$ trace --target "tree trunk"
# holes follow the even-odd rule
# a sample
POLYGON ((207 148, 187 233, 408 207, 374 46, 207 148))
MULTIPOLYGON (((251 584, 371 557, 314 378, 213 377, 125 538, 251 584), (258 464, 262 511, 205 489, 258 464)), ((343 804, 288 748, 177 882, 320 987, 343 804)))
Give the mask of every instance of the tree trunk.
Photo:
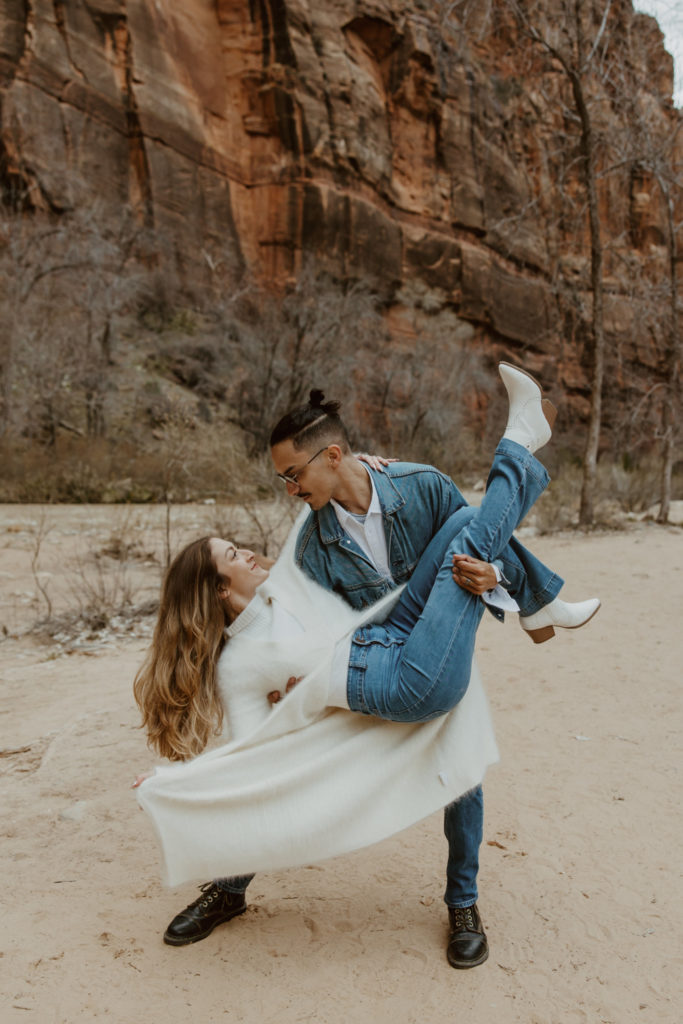
POLYGON ((665 397, 662 412, 663 439, 662 466, 660 482, 660 507, 656 522, 667 523, 669 519, 671 498, 672 473, 675 447, 674 442, 674 422, 671 393, 669 391, 665 397))
POLYGON ((588 206, 591 255, 591 284, 593 295, 593 305, 590 340, 592 360, 590 413, 585 450, 579 517, 580 525, 589 526, 594 521, 597 475, 597 463, 601 426, 605 344, 604 329, 604 309, 602 272, 603 254, 598 204, 593 133, 591 121, 580 73, 575 71, 570 77, 575 101, 581 124, 581 137, 580 144, 583 174, 588 206))
POLYGON ((559 46, 544 36, 542 31, 531 22, 528 5, 509 0, 523 29, 533 41, 547 51, 559 64, 569 80, 580 125, 579 147, 581 172, 588 210, 591 258, 591 285, 593 296, 593 307, 588 341, 591 364, 591 393, 589 421, 585 448, 579 519, 581 526, 593 523, 597 478, 597 462, 601 429, 605 349, 603 281, 603 252, 598 205, 596 162, 596 145, 587 95, 584 91, 584 77, 590 74, 596 52, 607 26, 612 0, 607 0, 603 7, 601 25, 591 40, 586 35, 584 24, 594 25, 595 4, 586 4, 585 0, 570 0, 560 5, 562 16, 557 27, 564 42, 559 46))
POLYGON ((667 356, 667 377, 665 395, 662 410, 663 441, 662 446, 662 466, 660 482, 660 509, 656 520, 661 523, 668 523, 670 511, 672 475, 675 449, 676 429, 676 402, 678 390, 680 351, 678 316, 676 261, 677 254, 673 202, 670 189, 658 177, 658 183, 666 201, 668 224, 671 328, 667 356))

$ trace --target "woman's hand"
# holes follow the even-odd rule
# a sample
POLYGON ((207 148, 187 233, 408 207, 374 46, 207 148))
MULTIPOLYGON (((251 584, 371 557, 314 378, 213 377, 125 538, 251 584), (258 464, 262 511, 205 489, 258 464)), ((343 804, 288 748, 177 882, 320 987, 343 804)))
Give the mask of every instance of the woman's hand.
MULTIPOLYGON (((267 698, 271 706, 273 706, 281 700, 283 695, 280 691, 275 690, 268 693, 267 698)), ((300 682, 303 677, 290 677, 287 682, 284 693, 284 695, 288 694, 298 682, 300 682)))
POLYGON ((483 561, 464 554, 455 554, 453 558, 453 567, 452 571, 454 582, 463 589, 473 594, 480 596, 497 585, 497 579, 493 566, 483 561))
POLYGON ((399 460, 395 458, 388 458, 363 452, 358 452, 353 454, 357 459, 365 463, 375 470, 382 472, 384 467, 399 460))
POLYGON ((137 776, 134 782, 132 783, 131 788, 136 788, 140 786, 143 782, 154 774, 154 770, 150 770, 137 776))

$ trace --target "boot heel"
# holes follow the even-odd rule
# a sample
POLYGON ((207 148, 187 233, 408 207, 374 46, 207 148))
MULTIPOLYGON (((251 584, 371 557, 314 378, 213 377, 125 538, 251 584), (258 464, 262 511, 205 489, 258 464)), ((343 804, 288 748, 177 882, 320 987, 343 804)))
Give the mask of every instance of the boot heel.
POLYGON ((551 429, 553 428, 557 415, 557 409, 549 399, 543 399, 541 403, 543 413, 551 429))
POLYGON ((554 627, 551 624, 546 626, 526 631, 535 644, 540 644, 554 637, 555 633, 554 627))

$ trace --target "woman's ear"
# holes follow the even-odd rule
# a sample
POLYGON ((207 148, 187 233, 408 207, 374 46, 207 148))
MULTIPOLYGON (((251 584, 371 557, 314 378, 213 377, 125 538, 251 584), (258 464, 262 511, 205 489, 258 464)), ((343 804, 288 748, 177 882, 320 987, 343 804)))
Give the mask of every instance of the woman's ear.
POLYGON ((230 593, 229 589, 226 584, 219 584, 217 590, 218 595, 221 600, 227 600, 230 593))

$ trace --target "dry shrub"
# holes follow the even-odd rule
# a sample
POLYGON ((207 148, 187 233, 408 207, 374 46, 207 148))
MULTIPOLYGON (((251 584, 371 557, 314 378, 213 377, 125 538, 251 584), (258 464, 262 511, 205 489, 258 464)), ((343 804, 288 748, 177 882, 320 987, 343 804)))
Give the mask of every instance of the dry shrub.
POLYGON ((651 458, 641 460, 634 466, 627 468, 618 463, 600 464, 598 489, 599 497, 605 500, 610 499, 618 504, 624 512, 638 512, 646 510, 656 501, 660 486, 661 466, 660 461, 651 458))
POLYGON ((142 528, 140 518, 130 506, 125 506, 116 513, 114 524, 107 539, 99 549, 92 554, 95 559, 107 558, 117 562, 141 562, 147 564, 158 563, 159 559, 157 551, 151 550, 146 538, 140 538, 139 533, 142 528))
MULTIPOLYGON (((84 649, 93 645, 98 646, 120 635, 149 636, 152 628, 150 616, 156 612, 158 605, 157 598, 140 598, 140 583, 132 578, 130 560, 121 558, 122 550, 114 534, 114 543, 105 544, 104 550, 85 552, 70 561, 65 567, 66 590, 56 607, 44 587, 40 586, 39 558, 42 541, 47 532, 40 527, 36 534, 32 563, 34 579, 46 604, 45 614, 34 622, 30 631, 64 650, 84 649), (112 556, 103 552, 111 549, 116 553, 112 556)), ((155 577, 159 569, 151 555, 145 564, 155 566, 155 577)))
POLYGON ((48 448, 35 441, 26 440, 5 442, 0 449, 4 471, 0 480, 0 501, 39 504, 68 503, 101 503, 151 500, 153 496, 142 476, 135 478, 136 449, 132 445, 103 439, 89 439, 67 436, 59 438, 54 448, 48 448))
POLYGON ((134 603, 135 589, 126 563, 107 559, 108 564, 101 558, 84 556, 77 559, 72 570, 69 588, 73 605, 82 623, 93 629, 100 629, 108 626, 114 616, 129 615, 134 603))
POLYGON ((208 498, 235 498, 245 490, 245 480, 252 497, 259 497, 259 485, 254 482, 254 470, 247 462, 243 445, 234 427, 223 424, 201 426, 184 420, 167 422, 163 427, 134 442, 118 442, 102 439, 60 438, 54 450, 33 441, 6 442, 0 449, 3 472, 0 478, 0 502, 41 504, 64 503, 141 503, 167 501, 171 495, 174 501, 202 500, 208 498))
POLYGON ((529 519, 540 534, 546 534, 575 527, 578 522, 578 514, 582 472, 581 468, 575 464, 567 463, 554 475, 548 488, 535 504, 529 519))
MULTIPOLYGON (((595 507, 595 526, 600 528, 623 529, 630 513, 642 513, 658 502, 661 463, 657 458, 647 458, 628 468, 622 464, 604 460, 598 464, 597 489, 595 507)), ((541 534, 577 527, 582 474, 582 467, 574 461, 567 461, 556 470, 549 488, 535 505, 530 520, 541 534)), ((673 500, 683 496, 683 466, 675 475, 672 490, 673 500)))

